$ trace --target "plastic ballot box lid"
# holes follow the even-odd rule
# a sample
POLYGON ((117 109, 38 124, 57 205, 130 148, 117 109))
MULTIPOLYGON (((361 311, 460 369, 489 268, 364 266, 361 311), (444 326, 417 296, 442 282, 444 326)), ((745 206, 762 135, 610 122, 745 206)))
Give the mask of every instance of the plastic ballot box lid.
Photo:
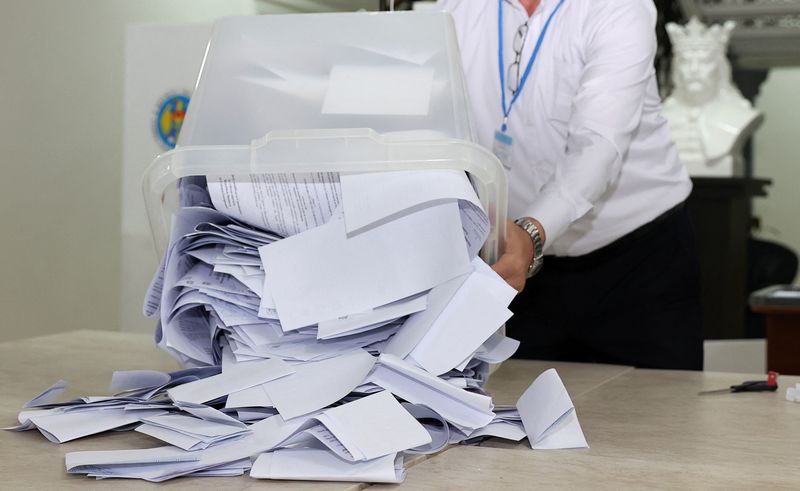
POLYGON ((492 225, 482 256, 491 262, 500 254, 505 231, 507 184, 503 166, 493 154, 475 143, 457 41, 451 18, 445 12, 358 13, 281 15, 226 18, 216 23, 175 149, 156 158, 145 173, 142 186, 156 250, 161 255, 167 246, 171 217, 185 202, 180 193, 182 181, 223 175, 265 173, 358 172, 436 169, 466 170, 492 225))

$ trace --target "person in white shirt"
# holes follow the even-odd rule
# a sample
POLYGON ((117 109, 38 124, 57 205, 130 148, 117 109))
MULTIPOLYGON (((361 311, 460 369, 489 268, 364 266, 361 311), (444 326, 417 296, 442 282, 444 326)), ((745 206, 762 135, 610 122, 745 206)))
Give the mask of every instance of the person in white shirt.
POLYGON ((509 177, 509 217, 516 222, 508 227, 506 252, 492 267, 521 293, 515 301, 508 333, 521 339, 520 356, 534 358, 622 363, 645 367, 702 369, 702 335, 698 268, 691 227, 683 204, 691 190, 691 182, 680 160, 661 110, 653 62, 656 50, 656 12, 651 0, 440 0, 438 5, 453 15, 478 138, 502 160, 509 177))

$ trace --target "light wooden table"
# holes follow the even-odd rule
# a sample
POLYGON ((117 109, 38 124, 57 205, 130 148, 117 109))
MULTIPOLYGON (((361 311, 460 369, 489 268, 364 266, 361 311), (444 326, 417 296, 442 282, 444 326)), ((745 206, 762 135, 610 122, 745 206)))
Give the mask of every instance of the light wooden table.
MULTIPOLYGON (((800 447, 800 405, 784 402, 782 388, 778 394, 730 394, 698 397, 696 391, 741 382, 743 375, 639 370, 619 366, 523 361, 509 361, 493 375, 488 386, 497 403, 512 403, 541 371, 554 365, 572 396, 591 449, 562 451, 532 451, 526 444, 513 445, 494 439, 479 447, 454 446, 432 457, 411 459, 404 489, 439 489, 618 488, 622 487, 655 488, 798 488, 797 452, 800 447)), ((113 370, 138 369, 174 370, 178 365, 154 346, 149 336, 96 331, 81 331, 0 344, 2 399, 0 403, 0 426, 12 426, 22 404, 61 377, 71 383, 69 395, 105 395, 113 370)), ((0 432, 0 489, 156 489, 254 489, 264 487, 294 490, 363 489, 371 486, 361 483, 317 483, 261 481, 245 478, 182 478, 157 485, 138 481, 114 480, 96 481, 64 472, 63 454, 79 450, 152 447, 154 440, 136 433, 105 434, 60 445, 51 444, 36 431, 21 433, 0 432)), ((782 377, 783 386, 791 380, 782 377)))
MULTIPOLYGON (((69 383, 65 397, 85 395, 107 395, 113 370, 149 369, 171 371, 178 368, 178 364, 155 346, 151 336, 87 330, 0 343, 1 370, 0 427, 14 426, 17 422, 17 415, 23 404, 58 380, 63 379, 69 383)), ((155 440, 136 432, 106 433, 59 445, 49 442, 37 430, 18 433, 0 431, 0 489, 19 491, 90 489, 100 490, 183 489, 218 491, 257 489, 275 483, 252 479, 247 476, 231 478, 182 478, 158 484, 131 480, 95 480, 84 476, 67 474, 64 467, 64 455, 71 451, 159 447, 155 440)), ((277 489, 317 491, 362 489, 368 485, 355 483, 281 482, 277 489)))
MULTIPOLYGON (((533 452, 526 442, 514 445, 491 440, 478 447, 454 447, 422 463, 409 472, 404 486, 421 490, 507 489, 800 489, 800 404, 785 401, 785 387, 800 381, 800 377, 780 377, 778 393, 751 393, 698 395, 699 391, 726 387, 744 380, 766 376, 703 372, 629 370, 601 384, 598 388, 573 396, 578 416, 591 449, 533 452)), ((376 489, 395 487, 380 484, 376 489)))

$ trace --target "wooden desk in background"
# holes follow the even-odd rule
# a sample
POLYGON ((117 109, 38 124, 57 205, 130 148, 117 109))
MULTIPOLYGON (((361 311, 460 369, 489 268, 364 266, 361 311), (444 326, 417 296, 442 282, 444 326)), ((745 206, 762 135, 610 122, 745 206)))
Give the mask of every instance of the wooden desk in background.
POLYGON ((800 374, 800 307, 796 306, 761 305, 751 305, 752 311, 766 315, 767 369, 787 374, 800 374))
MULTIPOLYGON (((488 386, 498 403, 512 403, 543 369, 556 367, 576 405, 578 415, 591 448, 585 450, 533 451, 524 443, 519 445, 491 439, 479 447, 455 446, 428 458, 415 458, 408 462, 408 476, 401 489, 432 489, 653 488, 797 488, 800 481, 797 454, 800 444, 800 404, 785 402, 784 387, 800 378, 781 378, 779 393, 733 394, 698 396, 700 390, 724 387, 748 377, 738 374, 637 370, 620 366, 516 361, 506 363, 493 376, 488 386)), ((138 369, 174 370, 177 364, 153 346, 151 337, 101 331, 80 331, 0 344, 2 399, 0 403, 0 425, 13 425, 22 404, 61 377, 70 382, 69 395, 105 395, 113 370, 138 369)), ((0 488, 17 490, 78 489, 227 489, 348 490, 387 487, 362 483, 262 482, 247 477, 225 478, 181 478, 158 485, 139 481, 115 480, 98 481, 65 473, 63 455, 68 451, 156 447, 154 440, 134 432, 99 435, 61 445, 52 444, 35 431, 20 433, 0 432, 0 488)))

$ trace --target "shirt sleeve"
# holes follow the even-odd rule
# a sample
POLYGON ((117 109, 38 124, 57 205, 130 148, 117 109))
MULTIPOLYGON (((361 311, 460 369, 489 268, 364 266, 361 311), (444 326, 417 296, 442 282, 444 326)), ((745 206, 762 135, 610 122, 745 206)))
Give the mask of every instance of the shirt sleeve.
POLYGON ((619 174, 623 160, 634 134, 640 123, 647 89, 653 75, 656 46, 654 9, 643 1, 624 2, 598 2, 598 11, 591 14, 583 31, 583 41, 585 62, 576 95, 573 101, 564 154, 554 173, 527 211, 527 215, 541 221, 549 244, 563 234, 571 223, 588 213, 619 174))

